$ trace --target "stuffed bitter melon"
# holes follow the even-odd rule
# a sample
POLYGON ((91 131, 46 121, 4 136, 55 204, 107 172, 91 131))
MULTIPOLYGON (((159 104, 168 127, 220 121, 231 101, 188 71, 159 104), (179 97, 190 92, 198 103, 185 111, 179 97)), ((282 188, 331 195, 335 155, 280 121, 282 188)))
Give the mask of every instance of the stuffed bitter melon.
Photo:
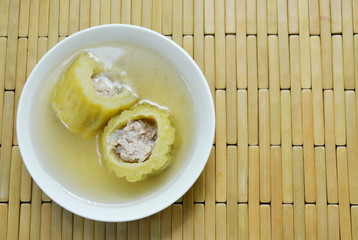
POLYGON ((153 105, 145 104, 140 104, 129 110, 124 111, 119 115, 111 119, 99 137, 99 148, 103 164, 109 172, 113 172, 120 177, 125 177, 127 181, 134 182, 141 180, 145 176, 164 168, 169 161, 169 154, 175 138, 175 131, 170 122, 168 112, 153 105), (133 159, 123 159, 126 154, 121 154, 118 148, 124 142, 129 142, 127 148, 127 157, 132 154, 133 159), (145 146, 141 143, 137 142, 142 140, 129 139, 132 136, 137 139, 142 139, 143 142, 154 138, 155 142, 153 147, 150 143, 145 146), (147 149, 149 145, 151 149, 148 155, 146 151, 144 154, 137 153, 138 148, 147 149), (117 136, 122 137, 122 142, 114 140, 117 136), (130 133, 130 130, 139 129, 137 133, 130 133), (138 144, 143 147, 136 148, 133 144, 138 144), (155 136, 151 129, 155 126, 155 136), (135 123, 139 126, 137 129, 135 123), (144 137, 148 140, 143 140, 144 137), (118 144, 113 144, 114 141, 118 144), (144 160, 143 156, 147 157, 144 160), (139 125, 143 126, 141 129, 139 125))
POLYGON ((53 93, 52 106, 55 111, 58 118, 73 132, 85 136, 93 136, 99 133, 109 120, 109 119, 123 110, 128 109, 137 102, 137 96, 125 87, 117 87, 121 85, 117 82, 112 84, 105 71, 103 64, 94 58, 88 53, 84 53, 79 56, 66 73, 65 73, 57 84, 53 93))

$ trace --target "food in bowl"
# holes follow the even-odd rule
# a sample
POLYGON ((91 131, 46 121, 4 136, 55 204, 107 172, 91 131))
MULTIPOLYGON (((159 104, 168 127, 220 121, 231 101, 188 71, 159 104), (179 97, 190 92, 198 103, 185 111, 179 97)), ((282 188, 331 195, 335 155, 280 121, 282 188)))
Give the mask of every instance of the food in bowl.
MULTIPOLYGON (((63 40, 44 55, 28 77, 20 98, 17 114, 17 134, 20 151, 27 169, 38 186, 54 201, 66 209, 80 216, 101 221, 130 221, 151 215, 167 207, 183 195, 193 184, 203 170, 211 150, 215 127, 214 107, 209 88, 199 68, 188 54, 180 47, 165 37, 151 30, 131 25, 112 24, 98 26, 80 31, 63 40), (99 161, 95 137, 84 137, 67 129, 57 117, 51 106, 52 94, 61 75, 69 69, 80 55, 85 52, 90 52, 102 62, 105 69, 110 69, 110 75, 107 70, 102 74, 90 76, 94 78, 91 86, 96 89, 95 82, 107 84, 105 79, 120 78, 121 85, 104 91, 103 94, 116 94, 121 91, 121 86, 128 86, 138 98, 136 104, 130 107, 130 111, 138 105, 145 104, 157 107, 169 113, 171 125, 175 130, 175 139, 171 148, 169 163, 164 170, 148 176, 140 181, 131 182, 110 173, 103 167, 104 163, 99 161)), ((151 119, 145 118, 131 121, 122 128, 124 139, 130 128, 148 131, 149 152, 157 138, 158 124, 151 119)), ((147 151, 135 156, 118 148, 115 142, 122 139, 114 138, 111 144, 125 160, 145 163, 149 160, 147 151)))
MULTIPOLYGON (((89 137, 99 134, 99 156, 103 164, 109 172, 113 172, 119 177, 123 177, 130 182, 140 181, 147 176, 165 168, 169 162, 171 147, 175 139, 175 131, 170 122, 170 115, 168 110, 149 103, 138 104, 129 110, 137 101, 138 97, 128 85, 124 85, 121 75, 129 69, 122 68, 122 74, 118 73, 116 69, 112 69, 119 57, 110 55, 117 60, 110 63, 110 68, 106 68, 101 59, 90 51, 86 51, 79 55, 69 69, 59 75, 52 99, 52 107, 60 121, 71 131, 82 136, 89 137), (108 122, 107 128, 103 129, 108 122)), ((129 78, 128 83, 132 84, 136 79, 129 78)))
MULTIPOLYGON (((123 41, 112 41, 88 46, 74 53, 65 60, 63 64, 56 67, 50 76, 36 116, 41 127, 37 129, 37 134, 43 147, 43 154, 50 173, 57 178, 61 178, 61 185, 70 192, 75 192, 78 197, 85 200, 90 199, 94 202, 108 204, 125 203, 143 198, 153 191, 160 188, 180 170, 191 151, 191 146, 196 142, 196 111, 191 93, 177 69, 159 53, 140 45, 123 41), (128 158, 128 147, 122 151, 110 141, 118 131, 125 131, 126 126, 137 123, 136 120, 145 120, 155 124, 156 134, 154 144, 145 159, 135 159, 128 158), (112 82, 120 84, 126 91, 121 90, 111 96, 101 95, 96 90, 93 79, 100 74, 106 74, 112 82), (73 123, 67 122, 57 116, 65 112, 73 123), (64 106, 70 108, 59 111, 57 107, 63 101, 64 106), (72 93, 72 98, 66 97, 72 93), (68 126, 77 126, 72 129, 68 126)), ((132 144, 129 148, 137 148, 132 144)), ((122 148, 126 145, 122 142, 122 148)))

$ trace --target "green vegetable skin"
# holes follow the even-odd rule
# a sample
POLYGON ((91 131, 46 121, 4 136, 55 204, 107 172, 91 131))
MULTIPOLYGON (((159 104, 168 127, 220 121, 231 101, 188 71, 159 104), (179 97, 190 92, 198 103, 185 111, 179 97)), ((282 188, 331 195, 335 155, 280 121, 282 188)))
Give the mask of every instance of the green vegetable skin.
POLYGON ((137 102, 137 97, 129 90, 123 87, 120 93, 112 96, 101 96, 97 94, 93 87, 92 81, 91 77, 100 72, 104 71, 103 63, 98 62, 87 53, 79 55, 79 56, 55 87, 52 100, 52 106, 55 111, 57 116, 69 130, 85 137, 91 137, 98 134, 112 117, 116 115, 121 111, 128 109, 137 102))
POLYGON ((175 130, 171 125, 168 112, 155 106, 147 104, 141 104, 134 107, 133 109, 124 111, 119 115, 111 119, 99 137, 99 145, 102 161, 107 170, 114 173, 119 177, 125 177, 127 181, 134 182, 141 181, 145 175, 154 173, 157 171, 166 167, 169 161, 171 146, 174 142, 175 136, 175 130), (111 147, 109 139, 111 134, 117 129, 121 129, 127 125, 128 121, 134 121, 141 119, 147 119, 155 121, 157 126, 157 138, 151 154, 147 160, 141 163, 131 163, 121 160, 120 158, 111 147))

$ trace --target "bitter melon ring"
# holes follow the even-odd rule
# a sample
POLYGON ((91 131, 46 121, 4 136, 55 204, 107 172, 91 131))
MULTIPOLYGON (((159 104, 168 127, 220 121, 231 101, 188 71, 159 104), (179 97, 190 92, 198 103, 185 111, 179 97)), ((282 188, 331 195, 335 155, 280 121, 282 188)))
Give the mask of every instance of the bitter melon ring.
POLYGON ((119 177, 124 177, 127 181, 134 182, 141 180, 144 176, 155 172, 166 167, 169 161, 171 146, 174 142, 175 136, 175 131, 170 122, 169 118, 169 114, 167 111, 153 105, 145 104, 141 104, 134 107, 133 109, 124 111, 119 115, 110 120, 99 137, 99 150, 101 155, 102 163, 108 171, 113 172, 119 177), (146 161, 139 163, 133 163, 124 161, 116 154, 111 145, 110 136, 117 130, 124 128, 128 122, 132 122, 138 120, 146 120, 155 121, 157 128, 157 137, 154 148, 146 161))
POLYGON ((135 104, 137 100, 137 96, 124 86, 119 93, 112 96, 102 96, 97 94, 93 86, 91 77, 104 71, 103 64, 92 57, 87 53, 82 53, 76 60, 69 69, 62 77, 55 87, 52 102, 52 106, 55 111, 58 118, 73 132, 88 137, 97 135, 111 118, 119 112, 123 110, 128 109, 135 104))

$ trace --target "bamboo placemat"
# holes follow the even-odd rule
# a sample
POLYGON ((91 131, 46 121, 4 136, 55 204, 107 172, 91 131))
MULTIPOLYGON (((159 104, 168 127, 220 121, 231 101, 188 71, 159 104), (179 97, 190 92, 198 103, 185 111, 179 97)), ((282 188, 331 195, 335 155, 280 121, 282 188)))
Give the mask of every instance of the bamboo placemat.
POLYGON ((224 239, 358 239, 358 130, 357 126, 358 98, 356 91, 358 84, 358 0, 147 0, 0 0, 0 123, 1 149, 0 172, 0 239, 224 239), (204 173, 186 195, 164 211, 144 219, 127 223, 111 223, 97 222, 79 217, 63 209, 42 193, 32 180, 22 162, 17 144, 15 123, 18 100, 26 78, 42 55, 57 42, 71 34, 88 27, 107 23, 130 23, 150 28, 170 37, 192 55, 207 77, 216 106, 217 123, 215 143, 204 173))

